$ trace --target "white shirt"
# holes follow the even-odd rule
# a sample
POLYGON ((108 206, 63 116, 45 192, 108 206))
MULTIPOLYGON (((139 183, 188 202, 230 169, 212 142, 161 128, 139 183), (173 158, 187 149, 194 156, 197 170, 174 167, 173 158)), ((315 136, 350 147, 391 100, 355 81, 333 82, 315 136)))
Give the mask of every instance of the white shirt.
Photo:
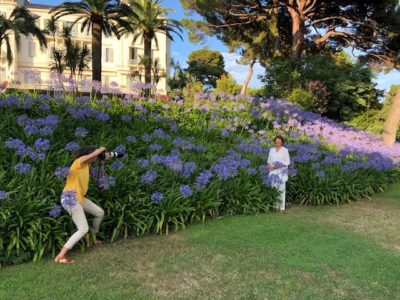
MULTIPOLYGON (((288 149, 282 146, 278 152, 275 147, 274 147, 270 149, 270 150, 268 158, 268 164, 274 164, 274 162, 279 162, 285 165, 285 166, 289 166, 290 164, 290 158, 288 149)), ((279 168, 281 169, 276 169, 272 171, 270 171, 269 175, 273 175, 274 174, 280 176, 281 180, 285 183, 288 179, 287 168, 279 168)))

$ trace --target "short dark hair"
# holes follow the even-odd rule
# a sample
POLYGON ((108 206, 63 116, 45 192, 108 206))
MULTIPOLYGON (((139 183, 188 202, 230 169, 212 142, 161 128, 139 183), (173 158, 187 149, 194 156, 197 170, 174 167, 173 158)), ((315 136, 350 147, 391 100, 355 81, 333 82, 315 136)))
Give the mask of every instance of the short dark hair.
POLYGON ((83 156, 88 155, 95 151, 98 147, 91 145, 87 145, 79 147, 75 153, 75 157, 74 160, 75 160, 83 156))
POLYGON ((283 136, 279 135, 275 137, 273 141, 274 141, 274 144, 278 138, 279 139, 282 141, 282 144, 285 144, 285 140, 283 136))

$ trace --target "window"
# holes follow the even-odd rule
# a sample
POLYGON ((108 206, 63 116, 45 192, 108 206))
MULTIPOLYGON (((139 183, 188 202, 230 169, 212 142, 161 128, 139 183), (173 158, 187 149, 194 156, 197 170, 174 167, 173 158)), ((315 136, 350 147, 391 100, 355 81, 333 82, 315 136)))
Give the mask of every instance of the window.
POLYGON ((137 59, 137 50, 135 48, 131 47, 130 50, 130 59, 137 59))
POLYGON ((28 44, 28 52, 30 57, 35 57, 35 49, 36 51, 35 46, 36 46, 34 41, 29 41, 28 44))
POLYGON ((113 62, 113 49, 111 48, 105 48, 105 62, 113 63, 111 62, 113 62))
POLYGON ((133 47, 130 47, 129 52, 129 63, 132 64, 137 64, 137 58, 138 52, 137 54, 137 49, 133 47))

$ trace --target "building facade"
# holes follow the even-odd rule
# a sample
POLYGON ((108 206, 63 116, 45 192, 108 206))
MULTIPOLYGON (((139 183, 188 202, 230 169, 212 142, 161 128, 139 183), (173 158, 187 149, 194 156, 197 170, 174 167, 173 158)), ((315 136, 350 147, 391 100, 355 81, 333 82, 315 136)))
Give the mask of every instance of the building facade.
MULTIPOLYGON (((4 45, 1 50, 0 65, 0 82, 7 81, 12 84, 18 83, 23 88, 41 87, 47 89, 51 83, 51 72, 50 67, 53 61, 52 56, 52 48, 62 49, 64 44, 61 34, 64 27, 70 27, 78 15, 69 15, 58 19, 58 25, 59 31, 56 35, 54 45, 53 36, 46 35, 48 47, 42 51, 36 38, 22 36, 20 49, 17 48, 13 40, 12 44, 14 59, 13 63, 9 66, 6 60, 6 53, 4 45)), ((144 67, 140 63, 140 57, 144 55, 144 46, 142 37, 133 42, 133 34, 128 34, 118 39, 114 36, 108 37, 103 34, 102 43, 102 83, 105 88, 117 85, 124 92, 129 92, 132 86, 144 80, 144 67)), ((159 74, 163 74, 157 84, 157 91, 163 94, 167 91, 166 75, 169 71, 170 57, 170 40, 163 34, 157 33, 158 43, 152 42, 152 54, 153 60, 158 60, 159 74)), ((26 6, 33 15, 38 17, 36 21, 39 28, 45 29, 51 17, 50 10, 54 7, 46 5, 31 4, 26 0, 0 0, 0 13, 8 17, 16 6, 26 6)), ((91 32, 81 31, 82 22, 78 22, 72 28, 72 40, 82 46, 87 45, 91 50, 91 32)), ((80 80, 85 81, 91 81, 91 62, 90 68, 84 71, 80 80)))

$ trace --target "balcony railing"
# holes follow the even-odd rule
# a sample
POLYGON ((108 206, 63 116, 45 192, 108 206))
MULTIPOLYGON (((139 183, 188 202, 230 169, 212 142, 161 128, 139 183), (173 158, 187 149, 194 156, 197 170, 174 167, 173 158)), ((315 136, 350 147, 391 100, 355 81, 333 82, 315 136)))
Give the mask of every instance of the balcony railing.
POLYGON ((137 59, 130 59, 129 61, 129 65, 133 66, 137 66, 140 65, 139 62, 139 60, 137 59))

